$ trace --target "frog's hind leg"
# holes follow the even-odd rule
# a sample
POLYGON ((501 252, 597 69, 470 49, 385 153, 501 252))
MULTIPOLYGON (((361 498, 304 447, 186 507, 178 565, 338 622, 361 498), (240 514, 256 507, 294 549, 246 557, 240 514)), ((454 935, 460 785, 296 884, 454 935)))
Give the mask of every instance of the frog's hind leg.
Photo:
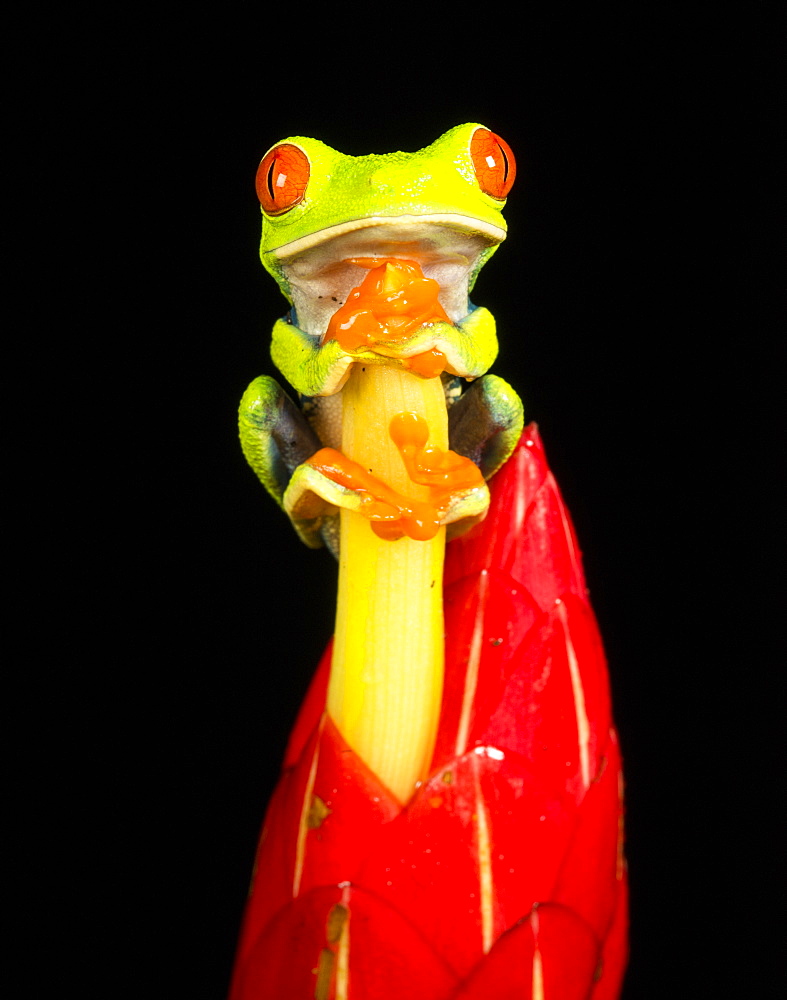
POLYGON ((480 468, 484 478, 488 480, 510 457, 521 435, 524 423, 523 405, 520 398, 507 382, 498 376, 487 375, 474 381, 450 407, 448 413, 450 446, 452 450, 470 459, 480 468))
MULTIPOLYGON (((283 507, 283 496, 295 469, 304 463, 322 447, 320 439, 299 408, 275 380, 262 375, 251 383, 241 401, 239 415, 239 428, 242 447, 245 457, 262 483, 279 505, 283 507)), ((304 543, 314 548, 321 547, 324 542, 333 550, 336 542, 335 526, 326 518, 306 528, 302 524, 294 524, 304 543)))

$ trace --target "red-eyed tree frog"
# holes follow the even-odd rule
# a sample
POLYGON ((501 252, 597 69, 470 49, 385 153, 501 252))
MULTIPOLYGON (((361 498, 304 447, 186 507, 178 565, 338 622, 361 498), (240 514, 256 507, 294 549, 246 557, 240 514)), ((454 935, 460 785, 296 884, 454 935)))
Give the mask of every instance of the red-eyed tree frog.
MULTIPOLYGON (((264 486, 288 513, 302 539, 313 548, 325 544, 337 553, 337 509, 357 504, 356 490, 326 477, 307 461, 323 447, 341 448, 342 391, 353 365, 393 364, 424 378, 440 376, 444 385, 451 451, 474 462, 486 480, 508 459, 523 429, 523 409, 519 397, 505 381, 487 372, 498 352, 495 322, 488 309, 473 307, 468 297, 479 271, 507 234, 502 212, 515 175, 515 162, 507 143, 479 123, 454 127, 422 151, 348 157, 313 138, 293 137, 277 142, 263 157, 256 177, 263 218, 260 258, 291 304, 288 314, 274 325, 271 352, 274 363, 300 396, 297 406, 273 378, 259 377, 248 387, 240 406, 240 435, 245 456, 264 486), (396 313, 406 308, 415 319, 403 323, 396 313), (317 506, 302 502, 315 493, 322 498, 317 506)), ((483 490, 458 490, 441 518, 457 534, 483 515, 489 495, 483 490)))

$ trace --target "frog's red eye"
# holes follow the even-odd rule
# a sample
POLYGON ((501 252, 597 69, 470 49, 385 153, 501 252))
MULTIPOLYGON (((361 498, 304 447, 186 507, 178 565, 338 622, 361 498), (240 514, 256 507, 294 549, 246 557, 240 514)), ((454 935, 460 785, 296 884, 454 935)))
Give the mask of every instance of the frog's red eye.
POLYGON ((502 199, 506 198, 514 182, 516 171, 515 159, 509 146, 503 139, 485 128, 477 128, 473 134, 470 146, 471 155, 476 175, 481 188, 487 194, 495 198, 502 199))
POLYGON ((308 157, 301 149, 291 144, 284 143, 276 146, 267 153, 261 162, 256 175, 256 191, 263 209, 267 214, 276 216, 287 212, 303 200, 309 180, 310 168, 308 157))

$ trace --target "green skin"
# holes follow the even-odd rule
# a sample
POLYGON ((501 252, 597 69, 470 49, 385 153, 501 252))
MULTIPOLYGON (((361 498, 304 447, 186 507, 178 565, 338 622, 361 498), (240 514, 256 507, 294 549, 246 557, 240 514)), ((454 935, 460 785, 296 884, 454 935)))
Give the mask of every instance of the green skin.
MULTIPOLYGON (((480 269, 505 237, 506 227, 501 212, 505 202, 483 192, 475 176, 469 145, 478 124, 457 126, 420 152, 350 157, 316 140, 297 136, 283 141, 301 148, 310 161, 309 181, 303 200, 281 216, 264 215, 260 257, 293 307, 274 327, 271 350, 274 363, 299 394, 301 406, 297 407, 273 378, 259 377, 248 387, 240 406, 240 437, 245 456, 264 486, 288 513, 302 539, 313 548, 326 543, 336 553, 338 506, 355 507, 357 500, 326 480, 315 491, 315 471, 303 463, 322 446, 341 446, 341 389, 354 362, 402 364, 395 358, 377 353, 370 347, 348 352, 335 340, 320 343, 332 315, 367 273, 351 257, 397 257, 419 263, 425 275, 440 284, 440 301, 451 321, 423 325, 408 341, 395 343, 401 359, 435 348, 446 354, 448 367, 444 376, 451 449, 475 461, 487 480, 508 458, 522 433, 523 411, 519 397, 504 380, 486 373, 497 355, 496 323, 487 309, 473 307, 468 297, 480 269)), ((454 524, 477 519, 479 502, 463 495, 445 517, 454 524)))

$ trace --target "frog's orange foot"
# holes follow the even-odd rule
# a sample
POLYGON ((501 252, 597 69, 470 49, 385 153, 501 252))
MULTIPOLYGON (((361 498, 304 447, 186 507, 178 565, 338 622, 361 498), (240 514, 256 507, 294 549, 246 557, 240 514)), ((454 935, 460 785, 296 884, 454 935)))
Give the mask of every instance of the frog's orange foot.
POLYGON ((396 258, 374 258, 356 257, 349 261, 369 270, 362 283, 350 293, 346 302, 333 314, 322 342, 336 341, 349 354, 367 350, 399 362, 405 368, 425 378, 436 377, 446 370, 448 363, 444 352, 434 348, 413 353, 407 343, 426 325, 451 322, 438 299, 440 289, 438 282, 424 276, 418 263, 396 258))
POLYGON ((428 429, 424 420, 415 413, 400 413, 393 419, 390 431, 412 482, 429 488, 427 499, 414 499, 394 489, 362 466, 331 448, 322 448, 295 470, 283 499, 284 508, 302 537, 317 535, 325 518, 340 508, 351 510, 369 519, 375 532, 381 537, 392 540, 406 536, 418 540, 428 540, 434 537, 442 525, 456 525, 450 535, 461 534, 484 516, 489 504, 489 493, 480 471, 470 460, 454 453, 428 446, 428 429))
POLYGON ((359 286, 352 290, 346 302, 333 314, 324 337, 325 341, 336 339, 345 350, 352 351, 382 343, 390 345, 407 340, 425 323, 451 322, 438 300, 439 286, 437 281, 425 277, 416 262, 392 258, 351 258, 351 262, 367 269, 368 273, 359 286))

